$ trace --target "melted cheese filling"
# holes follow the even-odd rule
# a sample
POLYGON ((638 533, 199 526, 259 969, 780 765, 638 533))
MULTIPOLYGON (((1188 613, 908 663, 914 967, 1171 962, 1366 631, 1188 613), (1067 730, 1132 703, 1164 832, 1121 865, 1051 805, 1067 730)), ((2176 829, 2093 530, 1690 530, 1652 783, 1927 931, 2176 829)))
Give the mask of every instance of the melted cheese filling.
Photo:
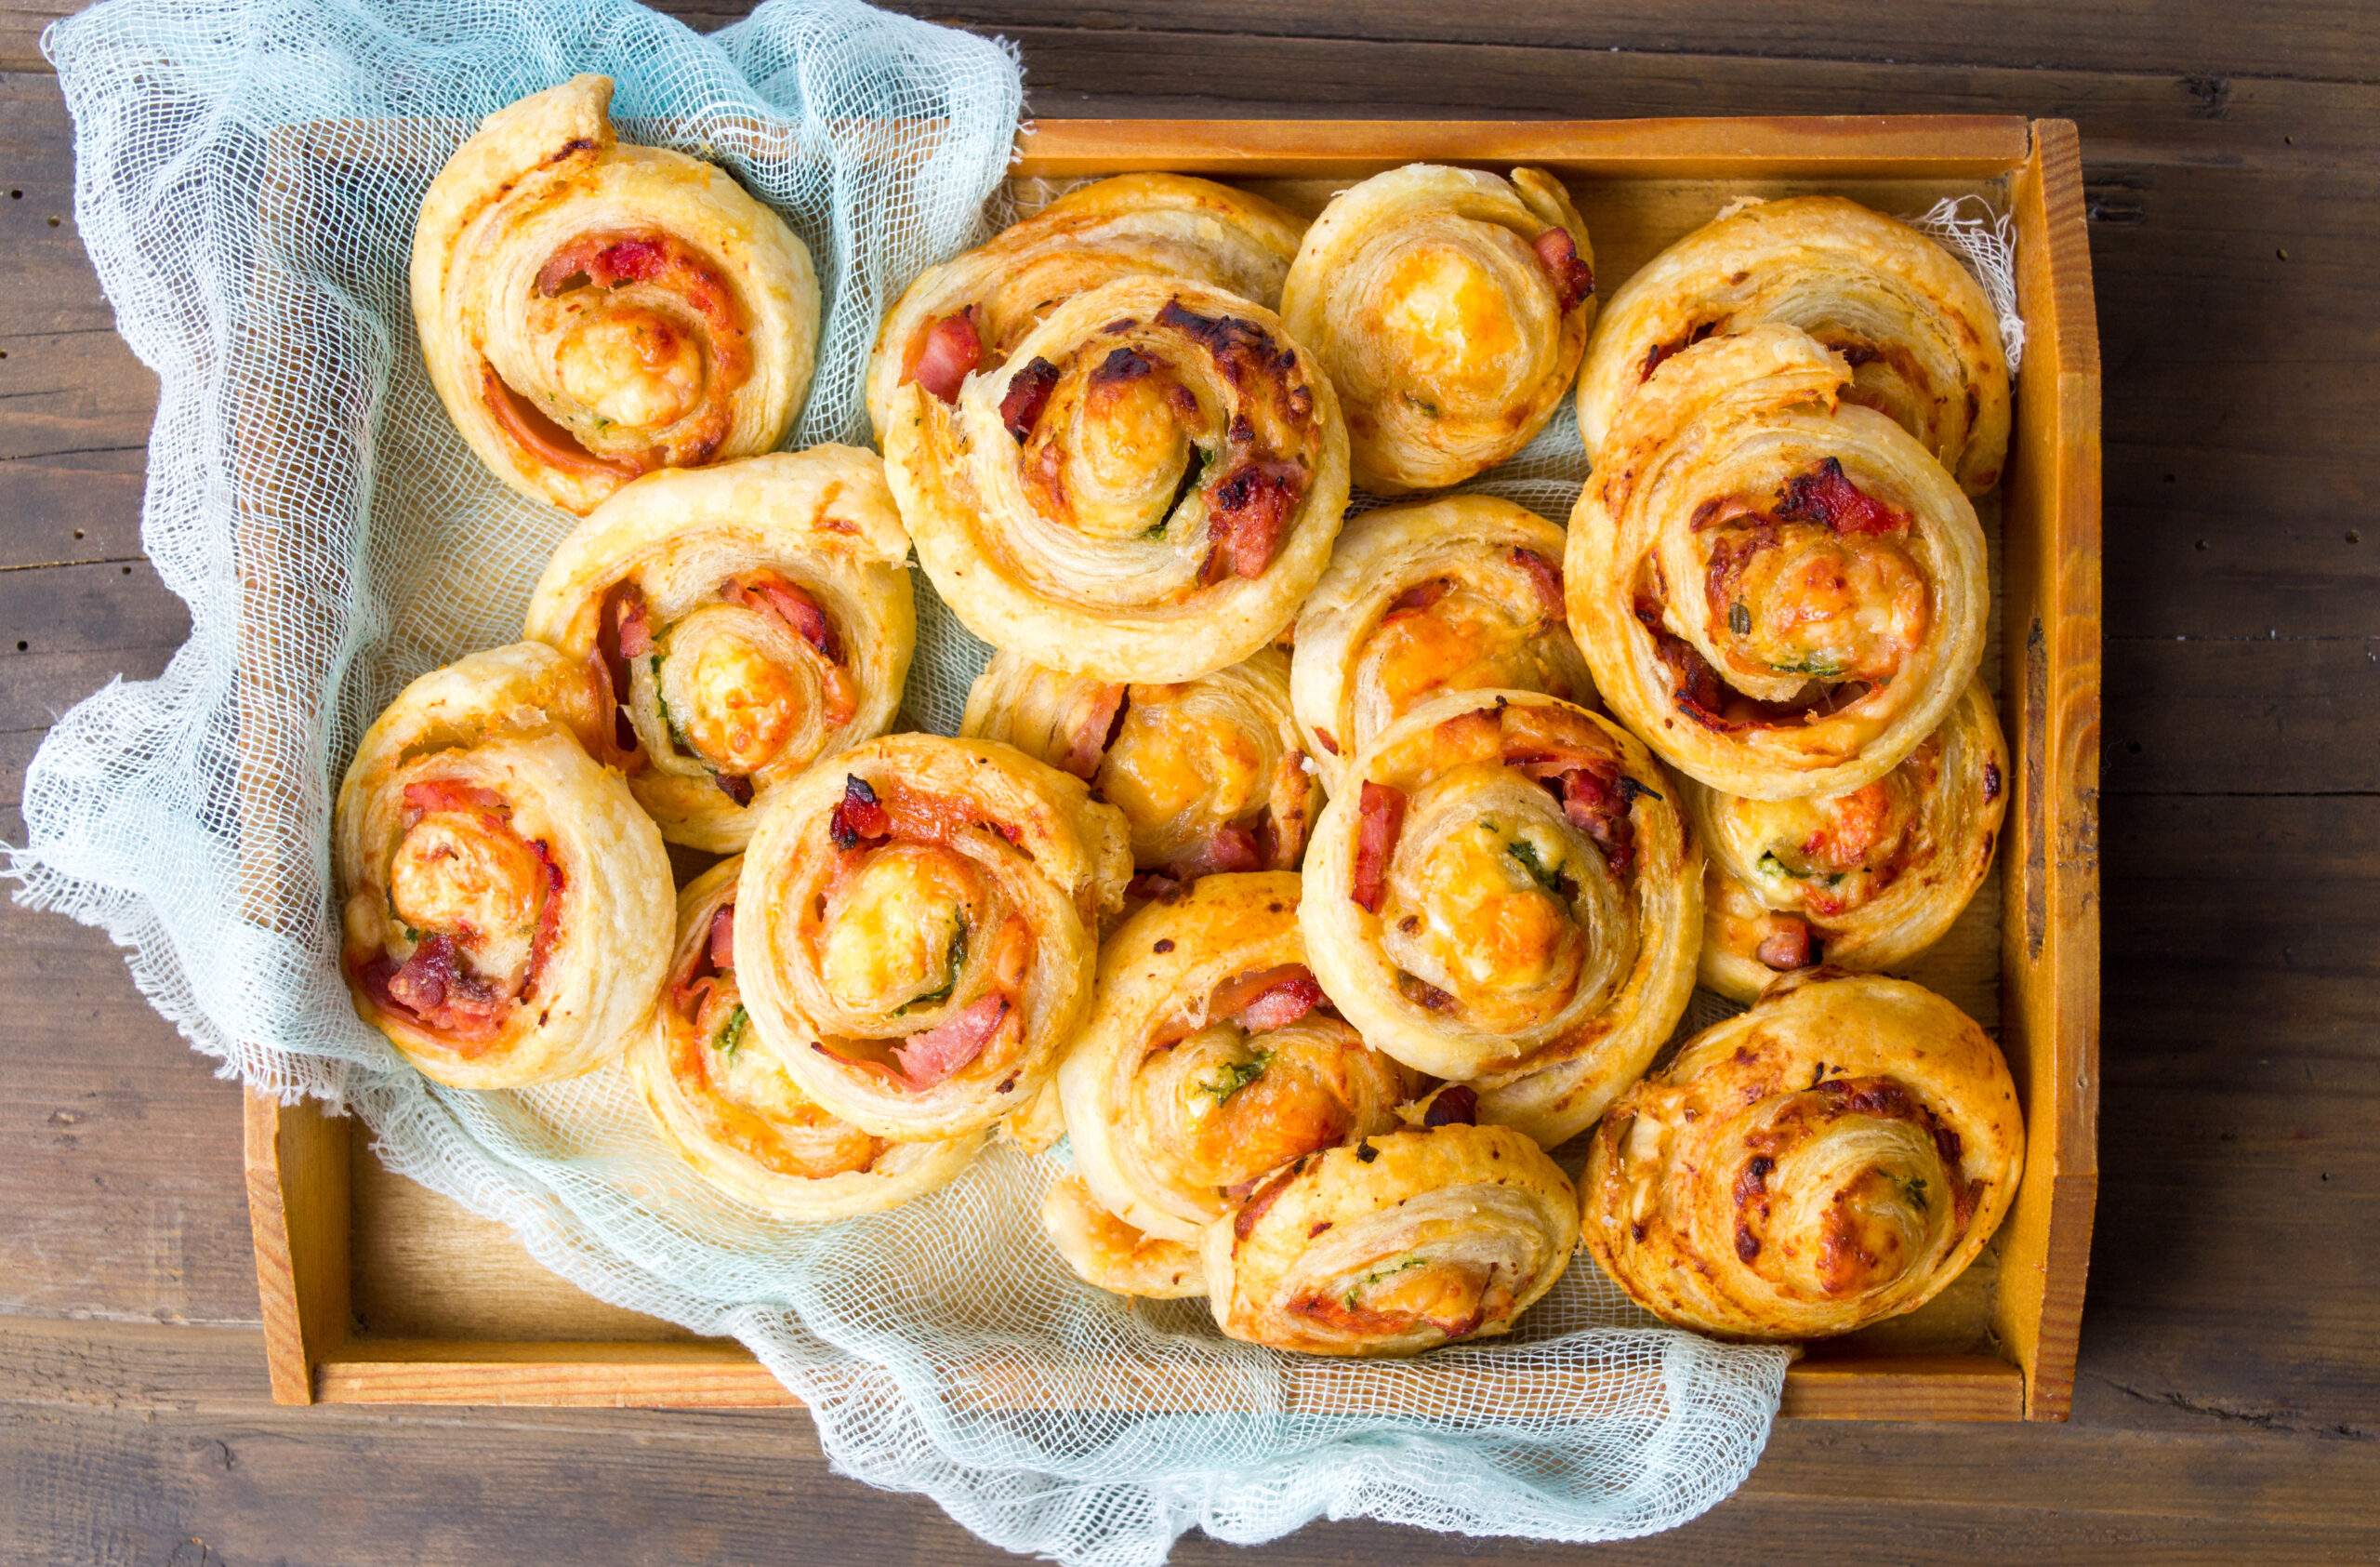
POLYGON ((1823 680, 1888 680, 1922 642, 1927 626, 1929 595, 1924 579, 1901 544, 1887 538, 1844 538, 1818 526, 1785 525, 1774 546, 1754 550, 1734 585, 1734 601, 1712 605, 1713 619, 1735 652, 1769 671, 1823 680))
POLYGON ((390 866, 389 895, 400 920, 416 931, 444 933, 468 952, 480 975, 515 989, 525 979, 547 885, 546 869, 524 840, 509 828, 490 828, 479 812, 442 811, 427 814, 402 840, 390 866))
POLYGON ((1103 796, 1125 814, 1137 850, 1193 835, 1197 824, 1227 824, 1251 813, 1268 795, 1268 755, 1245 729, 1223 715, 1184 712, 1179 688, 1138 686, 1094 780, 1103 796))
POLYGON ((826 936, 820 964, 821 980, 835 1002, 857 1013, 888 1014, 949 989, 959 976, 952 960, 954 945, 966 926, 973 875, 962 857, 934 845, 894 843, 873 852, 828 894, 825 916, 826 936))
POLYGON ((1441 392, 1468 403, 1500 396, 1513 375, 1513 362, 1525 354, 1523 339, 1498 276, 1477 258, 1457 248, 1418 245, 1406 250, 1385 270, 1375 297, 1381 330, 1392 339, 1387 354, 1404 362, 1418 387, 1406 392, 1407 401, 1423 414, 1432 414, 1431 393, 1441 392))
POLYGON ((647 310, 610 308, 581 310, 575 308, 553 345, 554 383, 583 409, 599 434, 614 424, 630 430, 661 430, 682 419, 701 405, 707 379, 704 351, 699 339, 664 313, 647 310))

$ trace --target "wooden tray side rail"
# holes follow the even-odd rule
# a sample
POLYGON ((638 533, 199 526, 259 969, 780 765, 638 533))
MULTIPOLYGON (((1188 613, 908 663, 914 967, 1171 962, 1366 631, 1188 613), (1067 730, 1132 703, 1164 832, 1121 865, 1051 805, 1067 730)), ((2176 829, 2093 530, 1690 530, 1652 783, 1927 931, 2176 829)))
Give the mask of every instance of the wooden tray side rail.
MULTIPOLYGON (((1535 165, 1592 180, 1984 181, 2007 198, 2017 233, 2019 303, 2030 331, 2003 505, 2003 712, 2019 761, 2002 851, 2001 1036, 2026 1103, 2029 1166, 1999 1243, 1999 1278, 1990 1301, 1990 1353, 1886 1353, 1839 1346, 1790 1369, 1781 1413, 1809 1418, 1951 1420, 2064 1419, 2069 1400, 2096 1192, 2097 989, 2096 785, 2099 703, 2099 374, 2077 139, 2071 124, 1998 117, 1848 118, 1535 123, 1043 121, 1020 139, 1019 178, 1051 179, 1151 168, 1256 179, 1351 179, 1408 161, 1535 165)), ((350 1242, 364 1174, 348 1120, 253 1093, 246 1103, 246 1172, 275 1401, 757 1408, 800 1403, 747 1349, 733 1341, 403 1336, 364 1331, 358 1320, 364 1252, 350 1242)), ((1199 1408, 1194 1385, 1155 1363, 1117 1396, 1133 1409, 1199 1408)), ((1030 1401, 1033 1375, 988 1366, 975 1381, 988 1402, 1030 1401)), ((1282 1392, 1293 1408, 1328 1408, 1327 1398, 1289 1363, 1282 1392)))

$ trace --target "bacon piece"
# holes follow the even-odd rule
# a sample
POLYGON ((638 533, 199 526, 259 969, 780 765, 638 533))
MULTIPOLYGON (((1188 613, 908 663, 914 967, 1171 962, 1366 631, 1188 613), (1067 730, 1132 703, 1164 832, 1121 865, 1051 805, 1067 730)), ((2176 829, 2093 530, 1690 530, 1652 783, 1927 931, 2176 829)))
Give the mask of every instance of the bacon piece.
POLYGON ((1548 618, 1560 622, 1566 616, 1563 577, 1559 566, 1532 551, 1514 547, 1512 552, 1513 562, 1527 574, 1538 594, 1542 614, 1548 618))
POLYGON ((651 644, 646 605, 640 585, 624 579, 608 590, 600 608, 597 633, 597 657, 608 690, 603 693, 612 708, 615 746, 625 755, 639 753, 641 743, 626 705, 630 688, 628 657, 648 654, 651 644), (628 648, 632 634, 641 644, 641 652, 632 655, 628 648), (633 634, 630 626, 639 628, 633 634))
POLYGON ((749 806, 754 795, 754 789, 749 776, 714 772, 711 776, 713 784, 737 806, 749 806))
POLYGON ((1307 481, 1305 469, 1297 463, 1254 460, 1242 465, 1217 483, 1208 493, 1210 540, 1209 580, 1233 576, 1252 579, 1261 576, 1272 562, 1288 524, 1303 497, 1307 481))
POLYGON ((406 785, 403 796, 408 829, 428 815, 443 812, 500 813, 499 820, 509 815, 509 804, 499 792, 454 779, 423 779, 406 785))
POLYGON ((1234 1221, 1234 1234, 1236 1239, 1244 1241, 1251 1234, 1256 1225, 1303 1167, 1305 1162, 1302 1159, 1283 1168, 1254 1191, 1240 1209, 1234 1221))
POLYGON ((1594 291, 1593 269, 1579 256, 1574 239, 1567 230, 1557 225, 1543 232, 1532 243, 1532 247, 1554 286, 1560 311, 1567 313, 1594 291))
POLYGON ((543 870, 546 884, 532 945, 530 962, 522 984, 522 994, 534 989, 558 938, 565 874, 543 840, 529 840, 528 845, 543 870))
POLYGON ((1905 530, 1911 520, 1908 513, 1867 495, 1847 478, 1838 458, 1828 457, 1810 471, 1790 481, 1776 511, 1780 521, 1822 523, 1839 536, 1853 537, 1886 534, 1905 530))
POLYGON ((1166 874, 1177 882, 1186 883, 1210 874, 1257 870, 1264 868, 1265 858, 1254 831, 1237 823, 1224 823, 1211 829, 1207 838, 1178 855, 1163 868, 1166 874))
POLYGON ((1093 777, 1125 717, 1129 689, 1124 684, 1108 684, 1094 687, 1078 714, 1066 754, 1057 764, 1062 770, 1086 781, 1093 777))
POLYGON ((1432 1098, 1423 1121, 1424 1126, 1433 1127, 1448 1124, 1476 1125, 1478 1102, 1476 1091, 1467 1084, 1457 1083, 1445 1086, 1432 1098))
POLYGON ((985 1048, 1012 1008, 1009 998, 997 992, 986 994, 936 1026, 900 1042, 892 1049, 902 1076, 910 1089, 922 1092, 934 1087, 973 1061, 985 1048))
POLYGON ((403 965, 389 970, 385 963, 372 967, 380 972, 376 989, 435 1030, 467 1039, 485 1037, 496 1030, 507 1000, 482 977, 469 972, 450 937, 435 933, 427 936, 403 965))
POLYGON ((1057 365, 1038 356, 1022 367, 1011 379, 998 410, 1003 426, 1021 445, 1030 437, 1061 375, 1057 365))
POLYGON ((1683 337, 1667 344, 1656 344, 1648 352, 1640 373, 1640 383, 1648 380, 1665 360, 1705 339, 1712 333, 1717 324, 1713 322, 1698 325, 1683 337))
POLYGON ((1773 970, 1785 972, 1805 967, 1811 960, 1811 931, 1807 923, 1793 915, 1778 915, 1770 917, 1767 934, 1756 947, 1755 955, 1759 962, 1773 970))
POLYGON ((1220 983, 1210 995, 1208 1011, 1209 1017, 1229 1016, 1249 1032, 1263 1032, 1287 1026, 1328 1002, 1309 968, 1294 963, 1238 976, 1220 983))
POLYGON ((1642 787, 1623 774, 1590 768, 1575 768, 1560 776, 1560 789, 1566 817, 1596 843, 1613 874, 1626 874, 1633 865, 1633 837, 1630 808, 1642 787))
POLYGON ((1674 683, 1673 696, 1696 720, 1712 727, 1727 727, 1722 716, 1728 692, 1718 673, 1691 644, 1669 631, 1661 619, 1659 607, 1650 600, 1639 599, 1633 607, 1637 618, 1654 642, 1656 657, 1669 669, 1674 683))
POLYGON ((906 378, 912 380, 945 405, 954 402, 964 378, 982 365, 985 348, 971 309, 937 319, 930 325, 919 345, 906 378))
POLYGON ((1335 737, 1326 728, 1316 725, 1314 731, 1316 738, 1325 751, 1335 758, 1342 755, 1341 748, 1335 737))
POLYGON ((845 794, 831 813, 829 823, 830 837, 839 849, 851 850, 865 841, 879 840, 890 834, 891 816, 867 782, 854 775, 847 775, 845 794))
POLYGON ((707 956, 714 968, 721 971, 729 971, 734 967, 734 904, 731 902, 720 907, 713 914, 707 938, 707 956))
POLYGON ((1368 913, 1378 914, 1384 894, 1387 870, 1400 833, 1407 804, 1405 793, 1395 788, 1368 780, 1363 783, 1359 799, 1359 815, 1351 897, 1368 913))
POLYGON ((1183 883, 1160 872, 1146 871, 1137 873, 1127 883, 1126 894, 1130 897, 1154 901, 1170 898, 1183 891, 1183 883))
POLYGON ((731 579, 719 590, 723 600, 761 613, 773 614, 830 662, 840 666, 844 661, 844 651, 835 629, 815 598, 808 591, 774 571, 760 570, 731 579))
POLYGON ((1387 614, 1425 611, 1451 591, 1451 584, 1446 578, 1433 578, 1408 588, 1392 602, 1387 614))

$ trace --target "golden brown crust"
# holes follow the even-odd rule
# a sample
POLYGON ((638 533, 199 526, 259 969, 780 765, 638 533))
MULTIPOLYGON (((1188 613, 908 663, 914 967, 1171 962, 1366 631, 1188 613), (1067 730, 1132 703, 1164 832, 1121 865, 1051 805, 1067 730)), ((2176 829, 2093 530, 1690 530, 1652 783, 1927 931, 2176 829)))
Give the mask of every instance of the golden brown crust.
POLYGON ((1130 870, 1124 823, 1114 808, 1091 800, 1082 783, 1001 744, 896 734, 839 754, 801 776, 767 810, 744 859, 734 935, 737 974, 756 1039, 819 1105, 873 1135, 896 1140, 941 1140, 985 1127, 1031 1103, 1090 1002, 1100 918, 1118 904, 1130 870))
POLYGON ((507 1088, 573 1076, 614 1055, 644 1025, 661 978, 670 935, 670 873, 661 839, 615 771, 590 759, 580 738, 597 730, 598 710, 583 671, 543 644, 522 644, 478 653, 414 681, 368 729, 340 787, 333 830, 343 926, 342 970, 358 1012, 430 1078, 461 1088, 507 1088))
POLYGON ((1700 984, 1738 1001, 1750 1002, 1781 972, 1818 963, 1861 973, 1894 967, 1933 945, 1959 916, 1989 870, 2013 781, 2007 749, 1988 692, 1974 681, 1948 719, 1891 773, 1849 793, 1775 803, 1746 801, 1681 779, 1686 807, 1706 856, 1705 934, 1699 964, 1700 984))
POLYGON ((1308 970, 1298 922, 1299 877, 1277 871, 1209 876, 1181 895, 1145 907, 1103 945, 1094 1005, 1058 1069, 1057 1082, 1077 1171, 1105 1209, 1142 1233, 1187 1243, 1230 1203, 1228 1195, 1264 1172, 1315 1149, 1393 1127, 1412 1081, 1395 1062, 1374 1051, 1333 1011, 1308 970))
POLYGON ((919 274, 884 319, 867 370, 866 403, 879 441, 889 430, 897 389, 909 378, 934 322, 958 314, 968 318, 983 356, 974 368, 994 369, 1012 356, 1018 342, 1056 305, 1121 276, 1155 276, 1202 284, 1277 310, 1282 283, 1304 230, 1303 221, 1267 200, 1208 180, 1161 172, 1113 177, 1071 192, 983 246, 919 274))
POLYGON ((1514 455, 1541 429, 1571 384, 1595 315, 1592 245, 1564 186, 1541 169, 1515 168, 1509 179, 1482 171, 1417 164, 1384 172, 1341 193, 1309 229, 1283 289, 1282 314, 1293 334, 1322 358, 1342 395, 1357 487, 1394 496, 1457 485, 1514 455))
POLYGON ((1985 541, 1971 504, 1933 456, 1884 416, 1842 400, 1850 374, 1843 360, 1792 325, 1764 325, 1697 344, 1666 360, 1621 412, 1571 521, 1565 575, 1570 623, 1606 705, 1672 765, 1714 789, 1764 801, 1852 790, 1888 772, 1944 719, 1977 671, 1990 612, 1985 541))
POLYGON ((1138 1297, 1164 1299, 1195 1297, 1207 1293, 1198 1252, 1182 1242, 1149 1236, 1120 1220, 1100 1204, 1081 1180, 1069 1175, 1052 1181, 1039 1209, 1044 1232, 1078 1279, 1108 1292, 1138 1297))
POLYGON ((1780 979, 1752 1009, 1697 1035, 1669 1067, 1621 1096, 1598 1128, 1581 1186, 1582 1235, 1598 1261, 1637 1301, 1672 1322, 1745 1339, 1799 1339, 1840 1334, 1919 1308, 1959 1274, 1988 1242, 2013 1199, 2023 1162, 2024 1131, 2006 1063, 1979 1028, 1950 1003, 1907 981, 1820 969, 1780 979))
POLYGON ((1329 380, 1266 310, 1217 289, 1158 278, 1126 278, 1077 297, 1050 312, 998 370, 966 377, 947 404, 914 381, 899 389, 883 443, 889 478, 926 572, 957 616, 979 637, 1043 666, 1121 681, 1181 682, 1246 659, 1286 628, 1326 565, 1347 500, 1346 437, 1329 380))
POLYGON ((414 233, 410 292, 432 384, 465 439, 496 477, 519 492, 584 515, 633 476, 661 467, 693 467, 774 449, 789 431, 810 384, 820 296, 809 253, 784 222, 722 170, 675 152, 618 142, 609 117, 612 80, 585 74, 497 112, 451 157, 430 187, 414 233))
POLYGON ((1433 1076, 1475 1082, 1484 1116, 1521 1126, 1551 1146, 1590 1123, 1606 1100, 1644 1069, 1673 1029, 1690 995, 1700 922, 1701 857, 1685 830, 1673 785, 1640 742, 1606 720, 1537 692, 1445 692, 1398 719, 1352 764, 1350 787, 1326 807, 1308 857, 1302 918, 1311 962, 1326 990, 1374 1046, 1433 1076))
POLYGON ((1206 1227, 1201 1243, 1211 1308, 1220 1328, 1230 1337, 1310 1353, 1349 1356, 1409 1355, 1448 1343, 1503 1335, 1559 1279, 1576 1244, 1577 1200, 1568 1179, 1531 1139, 1508 1127, 1458 1123, 1400 1129, 1301 1159, 1266 1178, 1244 1203, 1206 1227))
POLYGON ((670 841, 715 852, 740 850, 765 803, 817 758, 873 737, 890 725, 900 701, 916 636, 905 535, 874 453, 831 445, 686 471, 661 471, 630 482, 588 516, 554 552, 532 594, 525 631, 588 670, 620 710, 612 736, 636 796, 670 841))
POLYGON ((1941 246, 1911 228, 1842 197, 1815 195, 1764 202, 1750 201, 1680 240, 1633 274, 1611 299, 1595 326, 1578 387, 1579 426, 1593 460, 1618 415, 1659 363, 1695 341, 1771 321, 1801 327, 1854 366, 1845 399, 1881 411, 1911 433, 1954 474, 1970 496, 1989 491, 1999 480, 2010 428, 2009 377, 1994 311, 1981 286, 1941 246))
POLYGON ((1440 689, 1537 690, 1587 706, 1595 700, 1592 679, 1566 623, 1561 567, 1566 540, 1562 528, 1514 503, 1475 494, 1382 508, 1350 521, 1334 545, 1331 564, 1298 615, 1289 685, 1299 724, 1328 789, 1342 791, 1348 762, 1396 717, 1440 689))
POLYGON ((678 936, 653 1023, 629 1047, 627 1066, 665 1141, 706 1181, 729 1196, 783 1218, 815 1221, 877 1212, 945 1185, 967 1168, 985 1139, 981 1133, 942 1142, 892 1143, 870 1135, 822 1110, 763 1051, 748 1048, 748 1024, 732 964, 719 965, 718 930, 731 918, 742 860, 731 857, 689 883, 678 898, 678 936))

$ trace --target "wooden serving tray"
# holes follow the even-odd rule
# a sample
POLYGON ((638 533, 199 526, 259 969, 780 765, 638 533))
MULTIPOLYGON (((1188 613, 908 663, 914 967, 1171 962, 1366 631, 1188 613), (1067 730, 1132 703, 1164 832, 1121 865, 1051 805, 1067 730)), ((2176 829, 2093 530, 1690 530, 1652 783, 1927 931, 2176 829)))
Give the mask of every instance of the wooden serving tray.
MULTIPOLYGON (((2062 1420, 2069 1411, 2095 1205, 2098 1010, 2097 805, 2101 627, 2099 365, 2076 131, 2069 122, 1950 116, 1543 122, 1042 121, 1021 137, 1015 193, 1028 208, 1065 179, 1158 169, 1245 181, 1311 212, 1329 190, 1408 161, 1546 167, 1568 182, 1590 228, 1604 294, 1736 194, 1844 193, 1890 213, 1921 211, 1939 196, 1979 193, 2015 219, 2019 307, 2029 327, 2003 488, 1978 508, 1997 543, 1999 658, 1986 657, 2018 765, 1997 868, 1957 930, 1914 968, 1997 1032, 2023 1097, 2030 1146, 2018 1196, 1993 1245, 1969 1274, 1920 1313, 1813 1350, 1788 1372, 1784 1414, 1852 1419, 2062 1420)), ((245 1111, 245 1162, 271 1376, 275 1401, 750 1407, 798 1402, 738 1342, 696 1339, 669 1324, 599 1303, 539 1267, 509 1231, 382 1169, 347 1119, 251 1094, 245 1111)), ((281 552, 270 482, 245 502, 241 551, 257 596, 245 633, 259 653, 277 633, 262 612, 281 552)), ((267 687, 243 659, 250 788, 279 789, 267 754, 273 718, 306 694, 267 687)), ((288 844, 244 844, 252 886, 278 885, 309 857, 288 844)), ((296 164, 333 143, 353 157, 360 127, 302 127, 278 149, 296 164)), ((1161 1367, 1150 1367, 1148 1407, 1166 1407, 1161 1367)), ((303 167, 273 189, 302 200, 303 167)))

